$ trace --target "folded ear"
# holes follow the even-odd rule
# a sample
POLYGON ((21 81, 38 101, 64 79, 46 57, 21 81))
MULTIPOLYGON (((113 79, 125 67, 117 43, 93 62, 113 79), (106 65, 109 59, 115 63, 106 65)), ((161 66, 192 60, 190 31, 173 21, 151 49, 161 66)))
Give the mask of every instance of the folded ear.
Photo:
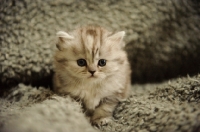
POLYGON ((68 33, 63 31, 58 31, 60 32, 56 32, 58 33, 56 34, 58 38, 58 43, 56 45, 59 50, 63 50, 61 49, 66 48, 68 43, 67 42, 75 38, 74 37, 74 36, 69 35, 68 33))
POLYGON ((122 47, 126 46, 125 45, 123 41, 122 41, 125 35, 125 31, 122 31, 118 32, 114 34, 113 34, 107 38, 111 41, 114 41, 120 44, 121 44, 122 47))

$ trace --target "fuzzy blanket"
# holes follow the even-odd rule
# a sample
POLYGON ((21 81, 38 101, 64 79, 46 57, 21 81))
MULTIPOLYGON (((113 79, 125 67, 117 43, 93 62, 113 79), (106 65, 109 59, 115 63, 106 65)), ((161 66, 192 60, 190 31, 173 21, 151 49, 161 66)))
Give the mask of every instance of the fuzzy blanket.
POLYGON ((199 105, 200 97, 200 75, 193 77, 182 78, 159 84, 134 85, 132 86, 133 94, 125 101, 120 103, 116 108, 113 115, 113 120, 109 124, 98 129, 92 127, 86 119, 81 111, 80 103, 73 101, 69 96, 61 97, 54 94, 51 90, 42 87, 36 88, 19 84, 17 87, 13 88, 5 98, 0 99, 0 131, 7 132, 31 132, 29 131, 38 132, 48 131, 71 132, 93 132, 97 131, 108 132, 159 132, 163 131, 178 132, 200 132, 200 103, 199 105))
POLYGON ((200 74, 199 76, 200 68, 200 2, 196 0, 134 0, 111 0, 107 1, 79 0, 48 0, 44 1, 38 0, 33 1, 29 0, 2 0, 0 3, 0 106, 0 131, 7 132, 36 131, 40 132, 47 131, 79 132, 86 131, 141 132, 165 131, 176 132, 196 132, 200 131, 200 74), (101 25, 111 30, 122 30, 126 31, 125 41, 127 44, 126 48, 133 73, 132 74, 132 94, 129 99, 119 104, 113 114, 113 120, 106 126, 99 128, 92 127, 86 119, 82 112, 80 104, 67 96, 58 96, 51 91, 52 76, 53 72, 52 63, 52 57, 55 46, 55 35, 58 30, 71 30, 78 26, 86 24, 96 24, 101 25))

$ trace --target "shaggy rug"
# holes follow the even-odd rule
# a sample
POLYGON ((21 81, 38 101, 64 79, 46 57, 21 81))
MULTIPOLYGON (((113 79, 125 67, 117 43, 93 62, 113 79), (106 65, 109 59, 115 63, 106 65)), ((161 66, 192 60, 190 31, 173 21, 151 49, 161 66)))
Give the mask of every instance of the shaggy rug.
POLYGON ((95 131, 110 132, 199 132, 200 130, 200 75, 198 75, 193 77, 181 78, 158 84, 132 85, 132 94, 126 101, 119 103, 114 112, 112 121, 107 125, 97 129, 92 127, 82 113, 80 103, 74 101, 69 96, 63 96, 63 97, 56 95, 49 89, 41 87, 37 88, 20 84, 11 90, 5 97, 0 99, 0 131, 7 132, 39 132, 48 131, 53 132, 57 131, 62 132, 91 132, 95 131))

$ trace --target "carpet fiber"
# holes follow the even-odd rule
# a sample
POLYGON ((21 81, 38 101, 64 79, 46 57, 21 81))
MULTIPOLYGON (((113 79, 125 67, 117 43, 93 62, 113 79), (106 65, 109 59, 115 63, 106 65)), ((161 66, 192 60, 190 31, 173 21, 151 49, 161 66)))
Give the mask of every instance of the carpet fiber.
MULTIPOLYGON (((119 103, 114 112, 112 121, 106 126, 99 128, 101 132, 134 132, 138 131, 143 132, 166 131, 175 132, 196 132, 200 131, 200 90, 200 75, 193 77, 181 78, 158 84, 133 85, 132 88, 133 93, 131 95, 126 101, 119 103)), ((31 131, 36 131, 40 132, 45 131, 58 131, 62 132, 71 131, 78 132, 83 131, 87 132, 98 131, 97 128, 92 127, 84 116, 81 110, 80 104, 67 96, 63 97, 54 94, 51 90, 42 87, 36 88, 19 84, 18 86, 12 89, 6 97, 0 100, 1 107, 0 108, 0 131, 10 132, 31 131)))

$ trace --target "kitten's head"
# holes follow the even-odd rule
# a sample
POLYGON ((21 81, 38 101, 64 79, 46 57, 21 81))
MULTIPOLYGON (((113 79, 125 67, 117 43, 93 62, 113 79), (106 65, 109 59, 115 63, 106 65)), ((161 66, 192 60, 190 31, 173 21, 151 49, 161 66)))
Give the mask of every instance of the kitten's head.
POLYGON ((56 69, 54 70, 59 70, 60 74, 65 74, 78 79, 99 80, 106 79, 106 77, 113 76, 118 71, 119 71, 126 62, 126 54, 123 49, 124 45, 123 39, 125 32, 123 31, 115 33, 112 33, 101 27, 93 26, 86 26, 88 27, 83 27, 73 31, 69 33, 62 31, 57 32, 58 40, 57 46, 58 50, 55 56, 56 69))

